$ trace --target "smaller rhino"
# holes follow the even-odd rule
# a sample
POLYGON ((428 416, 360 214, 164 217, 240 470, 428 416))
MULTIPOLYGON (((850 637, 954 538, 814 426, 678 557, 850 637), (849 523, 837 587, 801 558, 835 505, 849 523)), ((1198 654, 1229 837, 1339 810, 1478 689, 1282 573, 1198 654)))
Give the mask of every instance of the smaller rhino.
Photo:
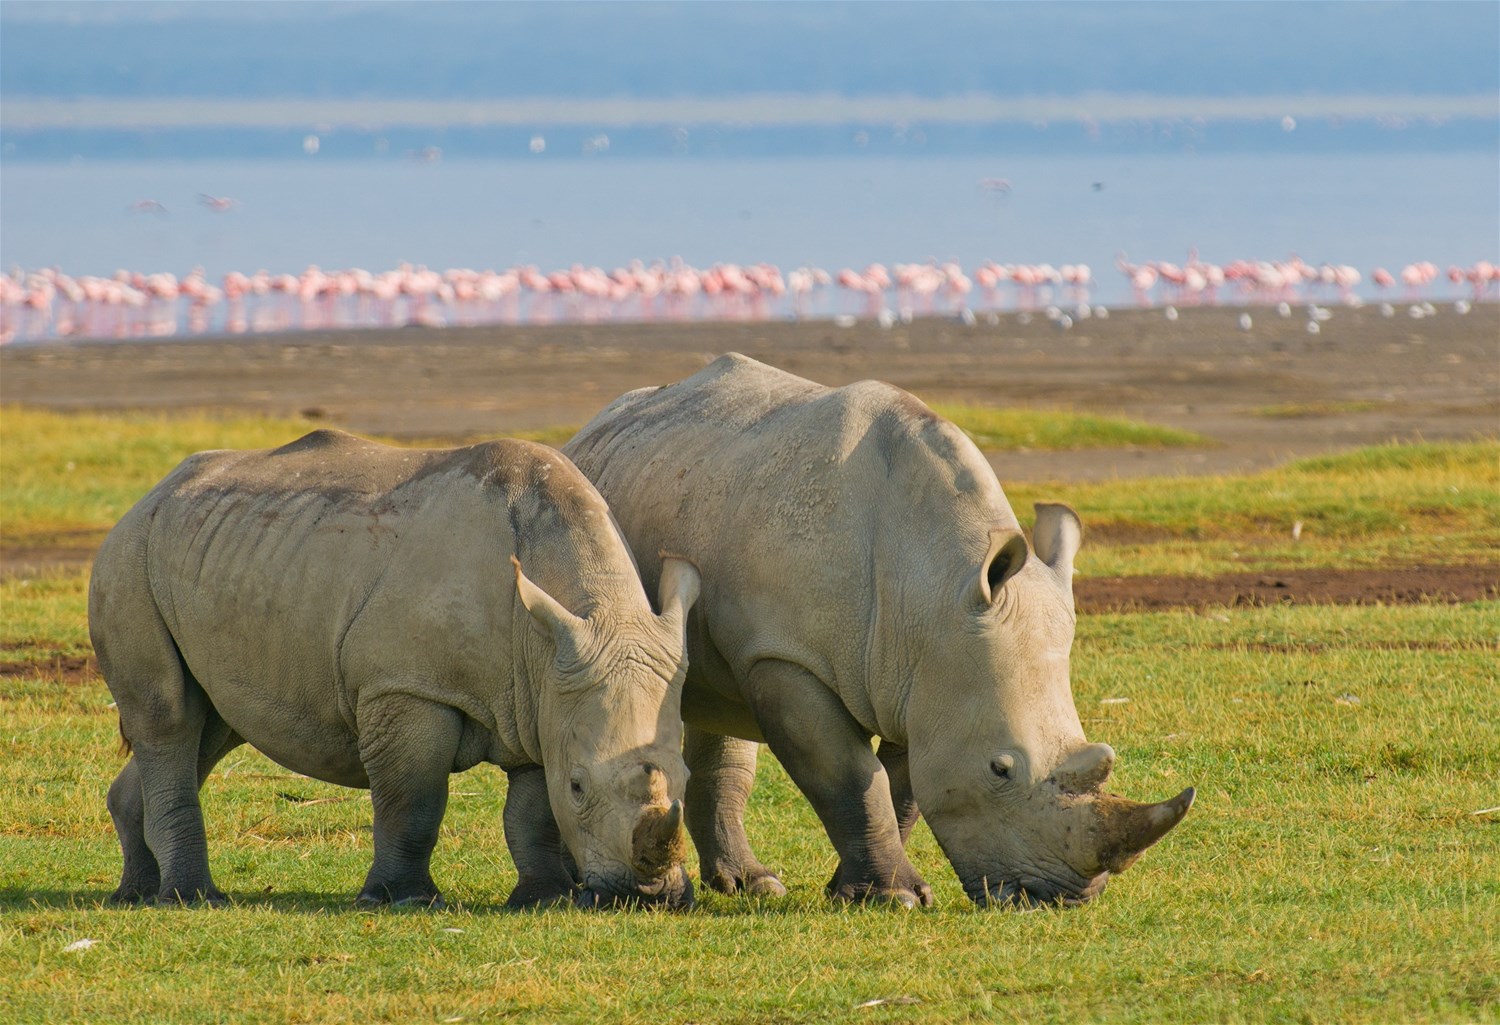
POLYGON ((563 455, 530 442, 500 441, 451 450, 406 450, 323 429, 275 450, 205 452, 189 457, 128 512, 107 537, 94 565, 89 598, 90 632, 131 756, 107 797, 125 862, 113 902, 224 902, 209 870, 199 791, 208 772, 232 749, 247 742, 291 771, 372 791, 375 859, 357 899, 362 905, 442 905, 428 868, 447 800, 448 776, 488 761, 509 774, 503 828, 520 876, 507 904, 518 908, 570 897, 584 907, 622 902, 685 906, 694 899, 683 861, 680 695, 686 669, 684 622, 699 589, 698 572, 688 561, 667 556, 654 615, 627 546, 602 497, 563 455))

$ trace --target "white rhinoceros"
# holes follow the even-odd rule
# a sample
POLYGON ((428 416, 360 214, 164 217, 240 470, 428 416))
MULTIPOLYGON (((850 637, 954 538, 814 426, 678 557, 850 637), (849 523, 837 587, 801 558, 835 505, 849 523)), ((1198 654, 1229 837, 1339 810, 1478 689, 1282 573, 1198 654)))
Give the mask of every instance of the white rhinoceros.
POLYGON ((732 353, 679 383, 627 393, 601 412, 563 449, 607 498, 649 581, 660 572, 662 547, 693 559, 703 575, 703 594, 688 624, 689 672, 682 705, 687 725, 687 820, 708 884, 723 891, 785 892, 779 881, 756 860, 743 833, 743 811, 753 779, 756 740, 765 739, 818 813, 842 861, 827 889, 838 898, 930 903, 932 893, 905 856, 903 845, 921 810, 970 897, 978 903, 1075 902, 1091 897, 1188 812, 1193 789, 1159 805, 1136 804, 1102 791, 1115 757, 1110 746, 1086 742, 1070 690, 1069 655, 1075 621, 1070 582, 1082 527, 1065 505, 1038 505, 1033 555, 990 466, 963 432, 896 387, 870 381, 832 390, 732 353))
POLYGON ((633 901, 679 906, 692 902, 692 887, 683 869, 680 693, 685 670, 684 623, 699 584, 690 562, 668 558, 660 582, 661 616, 653 614, 628 548, 601 497, 564 457, 530 442, 500 441, 451 450, 400 450, 324 429, 275 450, 205 452, 188 458, 131 510, 107 537, 94 565, 89 602, 90 633, 132 756, 109 791, 108 803, 125 859, 116 901, 223 901, 210 876, 198 793, 206 775, 229 751, 245 741, 294 772, 372 792, 375 860, 359 896, 360 903, 441 903, 428 867, 447 800, 449 775, 489 761, 509 773, 503 827, 520 877, 508 903, 518 907, 572 895, 581 905, 633 901))

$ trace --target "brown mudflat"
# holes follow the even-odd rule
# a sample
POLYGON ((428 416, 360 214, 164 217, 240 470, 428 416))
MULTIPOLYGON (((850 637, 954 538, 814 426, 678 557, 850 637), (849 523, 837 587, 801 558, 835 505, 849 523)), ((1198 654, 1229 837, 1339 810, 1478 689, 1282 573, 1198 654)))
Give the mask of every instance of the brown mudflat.
MULTIPOLYGON (((1435 315, 1413 318, 1404 303, 1388 318, 1377 307, 1335 308, 1314 335, 1304 309, 1284 319, 1271 309, 1251 309, 1252 328, 1239 328, 1240 309, 1183 309, 1175 322, 1158 311, 1123 310, 1061 330, 1041 315, 1002 315, 996 324, 929 319, 885 329, 871 322, 620 324, 389 330, 119 343, 74 342, 0 347, 0 401, 59 410, 218 410, 311 418, 354 431, 408 438, 461 439, 580 424, 626 390, 679 380, 724 351, 738 351, 832 386, 872 377, 891 381, 928 399, 1118 414, 1195 431, 1213 442, 1201 448, 992 453, 1001 482, 1106 479, 1146 475, 1244 473, 1298 457, 1395 440, 1463 439, 1500 432, 1500 306, 1483 303, 1464 316, 1442 303, 1435 315)), ((1078 598, 1083 609, 1259 604, 1285 601, 1452 601, 1497 596, 1495 566, 1241 574, 1209 580, 1177 577, 1079 581, 1078 598)), ((82 536, 29 547, 0 539, 0 573, 88 561, 99 537, 82 536)))
POLYGON ((386 330, 123 343, 61 343, 0 347, 0 401, 62 410, 197 409, 312 416, 353 431, 416 438, 499 436, 511 431, 581 425, 611 399, 630 389, 678 380, 725 351, 738 351, 832 386, 870 377, 891 381, 927 399, 1111 413, 1194 430, 1215 440, 1213 448, 1046 453, 1010 452, 993 457, 1002 480, 1068 480, 1149 474, 1235 472, 1273 465, 1290 457, 1401 438, 1454 439, 1500 430, 1500 306, 1483 303, 1464 316, 1443 304, 1435 316, 1412 319, 1403 305, 1388 319, 1376 308, 1338 309, 1310 335, 1305 310, 1281 319, 1273 309, 1252 309, 1253 328, 1239 329, 1240 309, 1184 309, 1174 323, 1157 311, 1124 310, 1061 331, 1039 313, 971 326, 936 317, 883 330, 871 321, 844 328, 829 322, 617 324, 386 330))

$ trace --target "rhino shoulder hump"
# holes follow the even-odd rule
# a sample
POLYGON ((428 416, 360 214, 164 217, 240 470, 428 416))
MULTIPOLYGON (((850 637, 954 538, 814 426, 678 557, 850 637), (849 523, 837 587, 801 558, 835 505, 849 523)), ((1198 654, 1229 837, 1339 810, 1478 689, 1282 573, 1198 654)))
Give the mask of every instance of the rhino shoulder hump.
POLYGON ((346 432, 330 428, 321 428, 312 431, 293 441, 272 450, 270 456, 287 455, 303 452, 363 446, 371 443, 346 432))
POLYGON ((836 393, 843 397, 848 404, 866 410, 873 416, 883 415, 896 418, 901 421, 923 426, 939 418, 915 395, 887 382, 875 380, 862 380, 837 389, 836 393))
POLYGON ((990 464, 966 433, 953 423, 935 413, 917 397, 893 385, 876 381, 861 381, 837 390, 843 413, 856 431, 869 440, 882 460, 888 474, 899 471, 904 480, 914 475, 934 475, 946 481, 953 493, 972 495, 998 507, 993 514, 1009 518, 1008 507, 990 464))
POLYGON ((555 449, 535 442, 519 439, 498 439, 480 443, 458 451, 454 454, 463 467, 480 479, 493 484, 506 485, 547 481, 555 474, 567 475, 576 470, 565 456, 555 449))
POLYGON ((604 502, 587 478, 568 457, 558 450, 533 442, 517 439, 502 439, 476 445, 465 451, 466 469, 488 486, 513 494, 529 492, 558 509, 575 507, 593 510, 604 507, 604 502))

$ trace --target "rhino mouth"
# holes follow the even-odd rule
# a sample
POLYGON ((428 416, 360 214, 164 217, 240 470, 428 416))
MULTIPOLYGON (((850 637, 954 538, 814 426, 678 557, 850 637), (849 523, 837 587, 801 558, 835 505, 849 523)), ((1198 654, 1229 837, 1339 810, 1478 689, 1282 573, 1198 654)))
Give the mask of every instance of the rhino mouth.
POLYGON ((982 908, 999 908, 1023 911, 1049 907, 1069 907, 1081 905, 1098 896, 1107 886, 1109 872, 1103 872, 1086 881, 1083 886, 1070 886, 1035 877, 1024 877, 992 884, 982 879, 964 886, 965 892, 976 905, 982 908))
POLYGON ((657 879, 645 882, 631 879, 618 879, 590 875, 575 893, 573 900, 575 906, 587 910, 639 908, 660 908, 666 910, 689 910, 695 903, 694 886, 683 867, 679 865, 657 879))

